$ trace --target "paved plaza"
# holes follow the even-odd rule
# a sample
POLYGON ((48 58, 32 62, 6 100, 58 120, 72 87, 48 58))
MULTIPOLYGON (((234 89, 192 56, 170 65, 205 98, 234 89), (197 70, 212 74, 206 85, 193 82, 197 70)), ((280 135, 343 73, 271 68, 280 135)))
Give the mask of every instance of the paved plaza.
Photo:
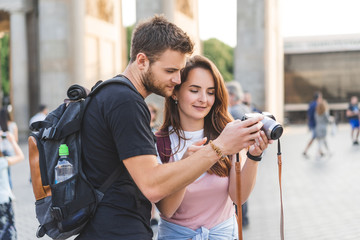
MULTIPOLYGON (((350 140, 350 129, 348 125, 340 125, 335 135, 328 135, 328 141, 331 151, 331 155, 320 158, 316 153, 317 143, 312 146, 309 152, 310 158, 306 159, 302 156, 302 152, 310 137, 306 126, 301 126, 287 126, 281 139, 283 168, 283 191, 285 230, 285 239, 292 240, 331 240, 360 239, 360 146, 353 146, 350 140)), ((267 240, 280 239, 280 204, 277 163, 277 144, 273 143, 267 151, 259 167, 259 171, 256 185, 252 194, 248 201, 249 216, 250 224, 244 231, 244 240, 267 240)), ((34 198, 29 180, 29 174, 28 159, 12 168, 12 176, 16 200, 14 204, 17 230, 18 229, 18 240, 36 240, 35 233, 38 225, 34 211, 34 198)), ((26 142, 21 145, 27 157, 28 152, 26 142)), ((50 239, 46 237, 41 239, 50 239)))

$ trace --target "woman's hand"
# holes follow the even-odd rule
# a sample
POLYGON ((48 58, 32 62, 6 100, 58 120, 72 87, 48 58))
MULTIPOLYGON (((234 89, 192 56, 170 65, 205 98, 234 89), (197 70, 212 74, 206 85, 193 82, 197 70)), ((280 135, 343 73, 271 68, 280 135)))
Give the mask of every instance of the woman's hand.
POLYGON ((13 143, 11 142, 16 142, 16 138, 15 138, 14 134, 13 134, 10 132, 6 132, 6 137, 9 141, 9 142, 13 143))
POLYGON ((206 142, 207 141, 207 137, 204 137, 203 139, 199 141, 194 143, 190 146, 189 146, 187 150, 184 154, 182 158, 183 159, 184 159, 191 155, 202 148, 203 148, 203 146, 206 142))
POLYGON ((273 140, 268 140, 265 133, 261 129, 260 133, 260 137, 255 139, 255 143, 251 145, 249 149, 249 153, 254 156, 260 156, 263 152, 268 146, 268 144, 272 144, 273 142, 273 140))

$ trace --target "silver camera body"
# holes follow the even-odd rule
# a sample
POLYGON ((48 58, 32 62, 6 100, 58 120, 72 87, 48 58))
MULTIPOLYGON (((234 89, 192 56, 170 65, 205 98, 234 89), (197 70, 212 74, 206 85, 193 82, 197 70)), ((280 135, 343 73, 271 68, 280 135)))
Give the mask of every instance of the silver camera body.
POLYGON ((264 131, 268 139, 270 139, 275 140, 280 138, 283 132, 283 128, 281 124, 276 121, 274 116, 270 113, 266 112, 261 112, 263 113, 249 113, 245 114, 241 121, 261 115, 265 116, 263 117, 265 118, 261 121, 263 124, 262 130, 264 131))

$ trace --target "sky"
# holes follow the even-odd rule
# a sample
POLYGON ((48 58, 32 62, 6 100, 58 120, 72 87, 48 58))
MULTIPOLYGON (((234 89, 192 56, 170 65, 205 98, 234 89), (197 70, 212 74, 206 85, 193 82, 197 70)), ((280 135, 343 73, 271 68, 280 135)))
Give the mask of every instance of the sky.
MULTIPOLYGON (((283 37, 302 36, 330 35, 339 34, 352 34, 356 33, 360 34, 360 0, 279 0, 281 4, 281 26, 283 37)), ((213 37, 218 39, 233 47, 236 45, 236 12, 237 0, 198 0, 199 4, 199 32, 201 40, 206 40, 213 37)), ((134 24, 136 20, 135 5, 136 0, 122 0, 123 4, 123 13, 124 25, 127 26, 134 24)))

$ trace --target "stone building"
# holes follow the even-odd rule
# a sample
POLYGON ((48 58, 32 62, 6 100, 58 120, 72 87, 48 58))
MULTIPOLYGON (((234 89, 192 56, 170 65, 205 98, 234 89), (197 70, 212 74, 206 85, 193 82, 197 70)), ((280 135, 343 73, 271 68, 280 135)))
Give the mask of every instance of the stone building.
POLYGON ((303 122, 306 118, 306 112, 308 105, 315 91, 321 91, 325 99, 329 102, 329 106, 332 114, 335 115, 338 121, 346 121, 345 113, 350 97, 354 95, 360 97, 360 34, 350 34, 348 35, 316 36, 310 37, 298 37, 286 38, 284 42, 284 75, 285 97, 285 113, 290 122, 303 122))

